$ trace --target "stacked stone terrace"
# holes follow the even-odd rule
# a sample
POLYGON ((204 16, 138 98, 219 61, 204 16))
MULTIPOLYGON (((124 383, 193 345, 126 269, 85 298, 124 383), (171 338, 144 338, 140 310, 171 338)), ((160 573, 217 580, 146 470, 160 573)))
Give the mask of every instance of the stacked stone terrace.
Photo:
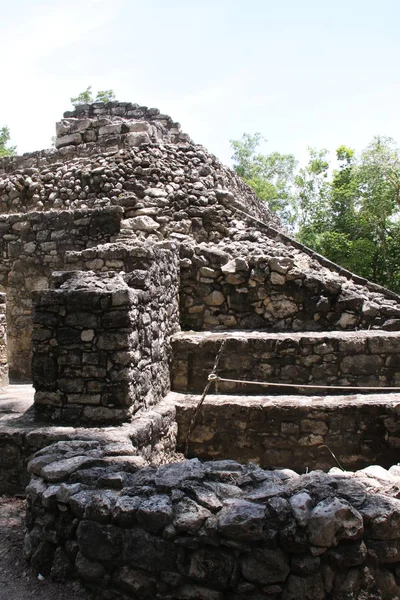
POLYGON ((36 574, 62 579, 76 575, 107 599, 290 600, 364 598, 400 599, 400 533, 399 468, 384 469, 398 460, 400 394, 391 389, 400 385, 400 298, 395 294, 350 273, 288 237, 273 214, 235 174, 187 136, 169 116, 128 102, 80 106, 57 124, 56 149, 0 160, 0 384, 6 385, 8 373, 19 380, 32 378, 35 389, 34 412, 4 418, 0 405, 0 493, 21 491, 29 459, 28 514, 24 552, 36 574), (193 426, 187 451, 192 460, 157 467, 185 449, 189 428, 216 357, 224 342, 217 373, 226 380, 211 388, 193 426), (328 474, 298 475, 310 468, 330 469, 336 462, 353 470, 375 462, 381 466, 353 474, 334 469, 328 474), (274 383, 279 387, 259 387, 254 381, 274 383), (328 386, 307 393, 306 385, 328 386))
MULTIPOLYGON (((57 124, 56 149, 0 160, 0 223, 2 250, 0 285, 7 296, 8 356, 11 376, 21 378, 34 376, 36 413, 42 417, 99 423, 125 421, 160 400, 171 389, 183 393, 189 414, 193 407, 193 393, 199 392, 225 331, 232 336, 220 366, 229 376, 241 380, 268 379, 303 384, 396 386, 399 382, 400 364, 396 361, 400 315, 399 298, 393 293, 348 272, 292 240, 281 229, 277 218, 232 171, 183 133, 179 125, 158 111, 128 103, 81 105, 57 124), (53 272, 59 272, 55 289, 51 290, 53 272), (126 293, 126 299, 120 305, 116 299, 126 293), (75 277, 61 274, 76 271, 75 277), (34 353, 31 372, 32 338, 34 353)), ((223 391, 245 394, 257 391, 245 384, 237 386, 226 384, 223 391)))

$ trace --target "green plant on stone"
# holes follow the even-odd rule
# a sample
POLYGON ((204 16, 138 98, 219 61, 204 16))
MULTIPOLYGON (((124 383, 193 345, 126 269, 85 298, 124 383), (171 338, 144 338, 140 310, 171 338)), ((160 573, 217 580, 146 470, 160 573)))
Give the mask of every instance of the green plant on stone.
POLYGON ((8 127, 4 126, 0 128, 0 158, 7 156, 12 156, 16 154, 16 147, 8 146, 8 143, 10 139, 10 133, 8 127))
POLYGON ((69 98, 74 107, 76 107, 85 104, 90 104, 94 102, 101 102, 105 103, 114 101, 116 100, 114 91, 111 89, 98 91, 95 97, 93 96, 92 87, 93 86, 89 86, 76 97, 69 98))

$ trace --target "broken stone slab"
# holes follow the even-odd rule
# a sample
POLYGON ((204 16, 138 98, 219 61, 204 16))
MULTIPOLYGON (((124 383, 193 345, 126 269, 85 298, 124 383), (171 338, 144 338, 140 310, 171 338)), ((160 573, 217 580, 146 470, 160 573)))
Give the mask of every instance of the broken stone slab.
POLYGON ((347 502, 338 498, 329 498, 319 503, 312 511, 310 518, 307 525, 308 538, 313 545, 328 548, 332 546, 336 546, 340 540, 347 540, 356 539, 362 536, 364 528, 362 515, 347 502))
POLYGON ((75 457, 59 460, 46 465, 41 470, 41 475, 47 482, 54 482, 61 481, 77 470, 83 467, 94 466, 103 464, 102 460, 98 457, 76 456, 75 457))
POLYGON ((234 499, 225 502, 223 507, 218 514, 218 529, 221 535, 230 538, 235 538, 245 541, 260 540, 263 536, 263 527, 265 519, 265 506, 244 500, 234 499))

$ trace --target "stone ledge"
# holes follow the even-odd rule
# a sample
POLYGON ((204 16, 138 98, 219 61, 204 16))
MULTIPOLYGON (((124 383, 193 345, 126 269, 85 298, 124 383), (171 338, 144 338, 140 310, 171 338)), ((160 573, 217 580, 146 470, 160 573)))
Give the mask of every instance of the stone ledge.
POLYGON ((168 397, 150 411, 139 415, 130 423, 116 427, 73 427, 45 423, 35 420, 33 409, 33 388, 29 385, 13 385, 0 389, 0 493, 14 494, 23 492, 28 480, 26 465, 35 452, 57 441, 71 441, 77 438, 104 444, 114 444, 121 454, 128 452, 146 462, 151 461, 162 461, 175 452, 176 438, 175 405, 168 397))
MULTIPOLYGON (((192 433, 188 455, 205 460, 228 458, 241 462, 252 461, 265 468, 278 467, 289 467, 299 472, 316 468, 327 470, 339 463, 350 469, 365 467, 370 464, 392 465, 397 459, 400 446, 400 394, 385 394, 337 396, 245 396, 209 395, 202 406, 192 433)), ((169 397, 175 402, 178 427, 178 450, 183 451, 190 422, 200 398, 196 395, 171 393, 169 397)))
MULTIPOLYGON (((324 332, 278 333, 250 331, 218 332, 179 332, 172 337, 173 358, 172 369, 172 385, 174 391, 202 392, 221 345, 225 343, 218 369, 218 375, 223 378, 244 381, 255 381, 285 384, 332 386, 347 386, 349 393, 362 386, 383 387, 400 387, 400 365, 398 358, 400 347, 400 333, 374 330, 344 332, 332 331, 324 332)), ((220 390, 224 393, 260 394, 267 389, 250 383, 219 382, 220 390)), ((268 394, 288 392, 283 386, 268 390, 268 394)), ((329 389, 321 391, 311 393, 329 393, 329 389)), ((293 393, 299 392, 294 388, 293 393)))

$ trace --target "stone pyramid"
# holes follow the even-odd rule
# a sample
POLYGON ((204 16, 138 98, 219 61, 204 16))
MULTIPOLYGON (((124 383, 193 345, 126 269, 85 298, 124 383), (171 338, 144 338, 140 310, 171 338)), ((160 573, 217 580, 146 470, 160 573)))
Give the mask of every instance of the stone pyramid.
MULTIPOLYGON (((221 340, 229 340, 220 368, 227 378, 309 385, 393 387, 400 383, 400 370, 396 357, 399 347, 400 297, 339 267, 288 236, 273 213, 237 175, 181 131, 180 125, 158 111, 131 103, 80 105, 57 124, 56 148, 0 160, 0 221, 2 250, 0 284, 7 297, 8 358, 11 375, 20 379, 31 377, 31 356, 38 413, 47 418, 101 422, 128 420, 135 414, 161 401, 172 385, 176 392, 197 393, 206 381, 221 340)), ((244 384, 223 383, 220 389, 236 393, 257 393, 244 384)))

